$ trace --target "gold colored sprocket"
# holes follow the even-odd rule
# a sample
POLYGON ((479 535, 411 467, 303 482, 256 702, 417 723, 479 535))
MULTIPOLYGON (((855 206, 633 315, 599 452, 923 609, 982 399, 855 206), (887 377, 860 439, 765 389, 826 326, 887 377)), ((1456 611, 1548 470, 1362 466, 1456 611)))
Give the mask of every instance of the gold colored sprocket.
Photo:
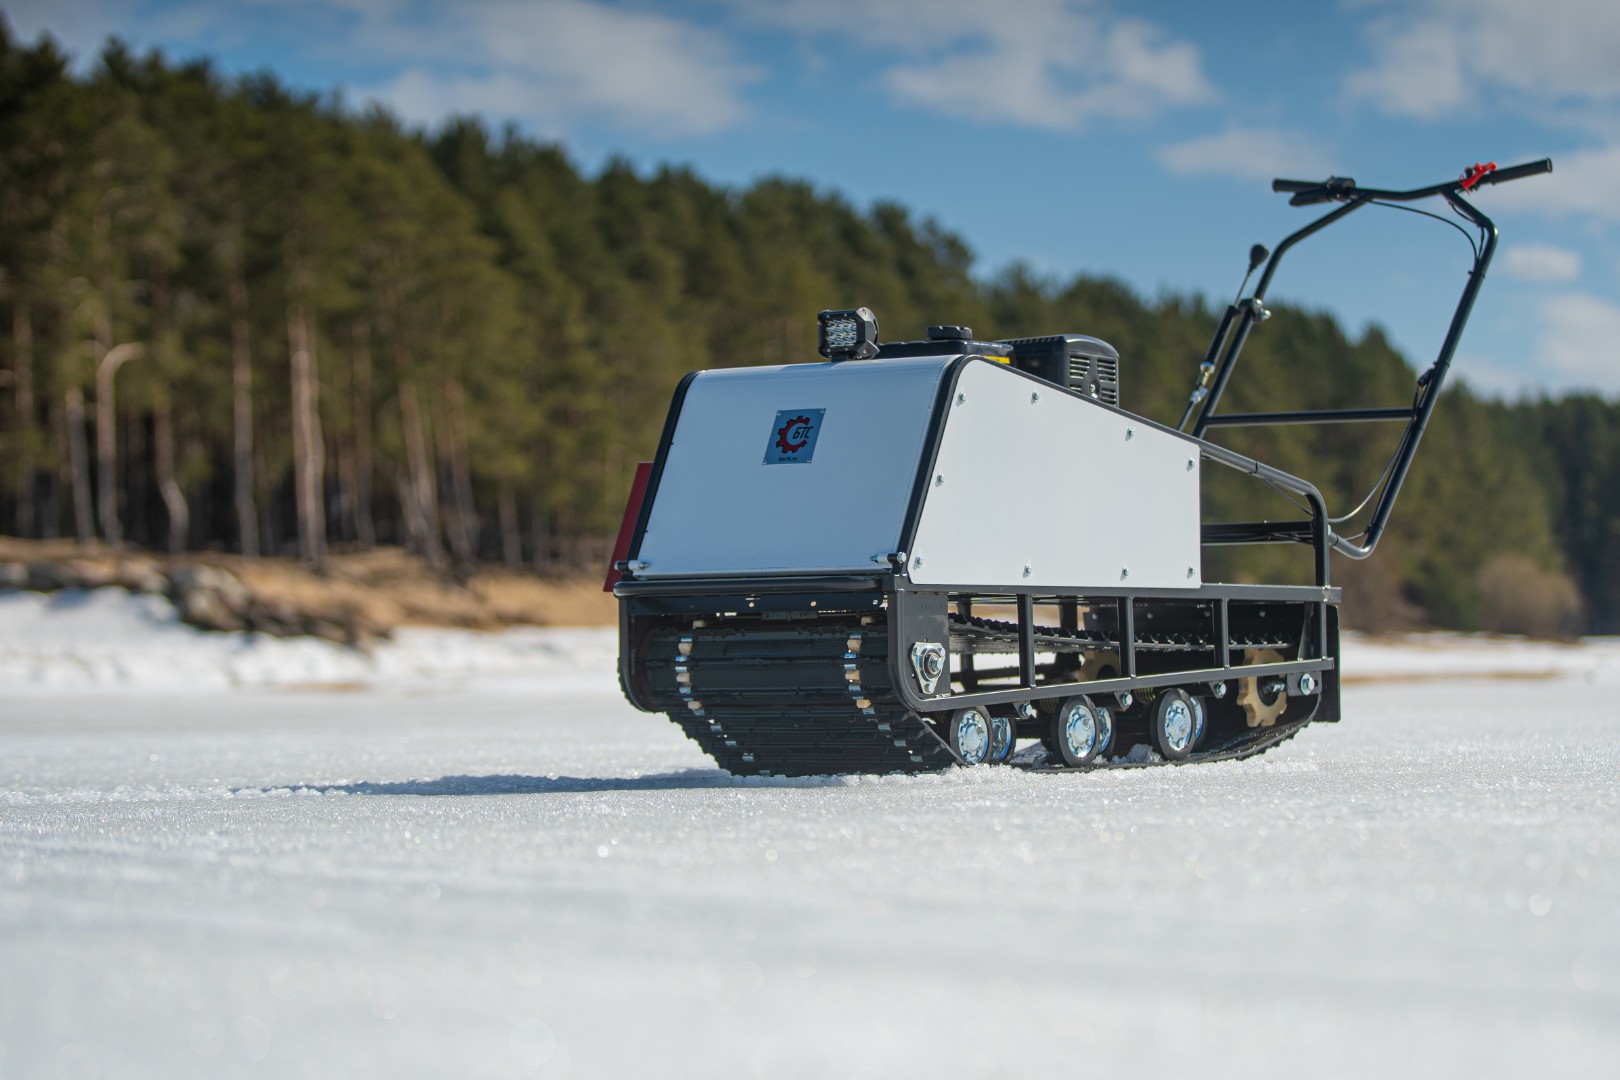
MULTIPOLYGON (((1259 686, 1260 677, 1253 676, 1239 679, 1239 688, 1236 701, 1243 708, 1248 728, 1272 727, 1287 707, 1287 696, 1285 692, 1278 692, 1268 701, 1259 686)), ((1244 664, 1261 664, 1282 662, 1283 657, 1276 649, 1244 649, 1244 664)))
POLYGON ((1079 672, 1077 681, 1093 681, 1106 676, 1110 678, 1117 677, 1120 670, 1120 660, 1118 652, 1114 650, 1094 650, 1087 652, 1079 672))

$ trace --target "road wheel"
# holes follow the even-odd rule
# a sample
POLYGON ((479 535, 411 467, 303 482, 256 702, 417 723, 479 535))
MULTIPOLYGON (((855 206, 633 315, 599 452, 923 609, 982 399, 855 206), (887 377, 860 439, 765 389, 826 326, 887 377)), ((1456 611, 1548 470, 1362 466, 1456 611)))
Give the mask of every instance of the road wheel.
POLYGON ((1016 721, 1014 717, 1002 712, 994 712, 990 718, 990 748, 986 760, 992 764, 1001 764, 1006 762, 1012 755, 1016 742, 1016 721))
POLYGON ((1207 731, 1208 705, 1202 696, 1188 693, 1194 710, 1194 723, 1193 748, 1195 751, 1202 746, 1207 731))
POLYGON ((1062 699, 1054 715, 1052 742, 1064 764, 1074 768, 1091 764, 1112 738, 1112 722, 1105 709, 1099 709, 1084 694, 1062 699))
POLYGON ((1098 734, 1098 744, 1094 761, 1101 760, 1114 753, 1116 728, 1114 710, 1109 707, 1101 705, 1094 705, 1097 718, 1098 734))
POLYGON ((1155 747, 1167 761, 1184 761, 1192 751, 1195 741, 1197 722, 1194 703, 1185 690, 1171 689, 1160 693, 1152 708, 1150 730, 1155 747))
POLYGON ((951 749, 965 765, 974 766, 984 763, 989 755, 992 741, 992 720, 988 710, 978 705, 955 710, 950 716, 947 723, 948 732, 947 741, 951 749))

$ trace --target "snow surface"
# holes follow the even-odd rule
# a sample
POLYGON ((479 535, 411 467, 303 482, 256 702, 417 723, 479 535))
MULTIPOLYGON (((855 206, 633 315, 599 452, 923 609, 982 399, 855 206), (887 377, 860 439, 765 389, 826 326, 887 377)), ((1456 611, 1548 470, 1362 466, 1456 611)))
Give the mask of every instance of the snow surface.
POLYGON ((527 628, 494 633, 407 627, 368 652, 309 637, 285 639, 256 634, 207 632, 183 624, 171 602, 158 595, 131 595, 117 588, 39 593, 0 590, 0 689, 8 694, 53 693, 68 689, 208 694, 236 688, 314 689, 447 683, 497 675, 542 680, 551 690, 616 691, 617 637, 614 628, 562 631, 527 628))
POLYGON ((1620 1046, 1620 643, 1561 646, 1436 637, 1347 644, 1347 686, 1344 723, 1317 726, 1255 761, 1082 775, 979 768, 922 777, 738 780, 719 772, 663 718, 636 713, 617 696, 612 631, 408 632, 368 657, 323 644, 193 633, 159 602, 103 593, 0 596, 0 1077, 281 1077, 1616 1076, 1620 1046))

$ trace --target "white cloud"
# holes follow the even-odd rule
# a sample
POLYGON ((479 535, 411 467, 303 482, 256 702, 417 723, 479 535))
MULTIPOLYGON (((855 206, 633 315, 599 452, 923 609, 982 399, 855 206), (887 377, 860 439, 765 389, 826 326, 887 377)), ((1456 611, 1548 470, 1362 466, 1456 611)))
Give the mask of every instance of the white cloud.
POLYGON ((1157 155, 1161 164, 1171 172, 1183 175, 1217 174, 1244 179, 1270 179, 1278 176, 1306 179, 1325 178, 1333 169, 1330 153, 1310 136, 1278 130, 1232 129, 1220 134, 1200 137, 1161 147, 1157 155))
POLYGON ((122 34, 139 44, 179 40, 211 50, 255 32, 293 43, 304 56, 355 58, 370 70, 390 70, 389 76, 349 83, 355 97, 377 99, 414 122, 433 123, 454 113, 476 111, 562 134, 577 119, 670 137, 710 134, 739 124, 747 112, 743 91, 763 73, 739 57, 726 34, 654 7, 623 7, 597 0, 469 0, 451 5, 414 0, 245 0, 233 6, 210 0, 186 0, 158 5, 138 0, 23 0, 8 12, 18 34, 28 39, 46 27, 84 62, 98 54, 107 34, 122 34))
MULTIPOLYGON (((1480 206, 1493 215, 1497 209, 1532 210, 1556 217, 1570 216, 1583 217, 1612 224, 1620 223, 1620 200, 1616 196, 1616 177, 1620 175, 1620 145, 1554 155, 1553 173, 1480 189, 1478 199, 1480 206)), ((1519 162, 1502 160, 1504 166, 1519 162)))
POLYGON ((542 128, 561 128, 574 118, 585 117, 663 136, 707 135, 736 125, 747 113, 741 91, 761 73, 735 58, 730 43, 718 33, 654 11, 627 10, 588 0, 551 0, 538 4, 484 0, 436 10, 429 25, 406 22, 393 4, 380 4, 367 13, 367 23, 383 19, 385 33, 367 34, 369 44, 418 62, 384 85, 366 89, 414 120, 431 123, 455 112, 473 112, 528 121, 542 128))
POLYGON ((454 112, 478 111, 560 135, 584 120, 674 137, 714 133, 736 126, 748 116, 746 92, 766 72, 742 53, 741 32, 762 27, 793 32, 802 53, 819 54, 824 66, 886 92, 892 101, 951 116, 1068 133, 1107 120, 1144 118, 1217 99, 1196 46, 1146 19, 1109 10, 1126 6, 1117 0, 711 0, 679 5, 640 0, 468 0, 450 5, 421 0, 111 0, 14 0, 6 6, 20 31, 49 26, 72 48, 93 59, 106 33, 122 33, 139 43, 183 41, 207 51, 257 35, 272 37, 306 57, 359 61, 348 89, 352 98, 380 100, 413 121, 430 124, 454 112))
POLYGON ((1538 282, 1573 282, 1580 276, 1582 257, 1575 251, 1548 244, 1530 243, 1507 246, 1503 256, 1503 268, 1508 275, 1523 281, 1538 282))
POLYGON ((1620 390, 1620 307, 1606 299, 1586 293, 1570 292, 1553 297, 1544 302, 1540 311, 1543 327, 1536 360, 1561 384, 1595 388, 1611 392, 1620 390))
POLYGON ((1351 14, 1377 10, 1363 28, 1374 56, 1372 65, 1345 78, 1346 93, 1391 114, 1430 119, 1457 112, 1489 90, 1509 91, 1503 100, 1517 106, 1571 102, 1593 104, 1620 100, 1620 63, 1616 63, 1620 31, 1620 4, 1605 0, 1398 0, 1354 6, 1351 14))
POLYGON ((47 34, 82 64, 98 55, 109 32, 108 27, 132 22, 136 14, 134 0, 12 0, 1 13, 16 39, 32 45, 42 34, 47 34))
POLYGON ((841 60, 856 72, 876 52, 893 58, 874 66, 882 84, 897 101, 951 116, 983 121, 1002 121, 1048 130, 1075 132, 1099 120, 1147 117, 1171 108, 1211 102, 1217 96, 1204 74, 1198 49, 1144 20, 1114 15, 1087 0, 886 0, 822 0, 818 3, 797 3, 792 0, 733 0, 732 6, 743 17, 830 38, 841 60))

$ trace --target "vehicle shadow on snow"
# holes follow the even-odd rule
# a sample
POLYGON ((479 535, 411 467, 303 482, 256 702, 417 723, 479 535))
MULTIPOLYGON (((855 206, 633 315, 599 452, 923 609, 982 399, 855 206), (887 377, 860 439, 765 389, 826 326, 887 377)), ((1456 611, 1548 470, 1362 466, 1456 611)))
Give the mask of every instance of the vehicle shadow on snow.
POLYGON ((297 793, 342 794, 384 796, 454 796, 531 795, 710 789, 750 787, 808 788, 847 785, 847 777, 739 777, 720 770, 695 769, 642 776, 600 777, 500 775, 476 776, 462 775, 395 781, 365 781, 343 784, 294 784, 271 789, 248 789, 260 794, 269 790, 285 790, 297 793))

